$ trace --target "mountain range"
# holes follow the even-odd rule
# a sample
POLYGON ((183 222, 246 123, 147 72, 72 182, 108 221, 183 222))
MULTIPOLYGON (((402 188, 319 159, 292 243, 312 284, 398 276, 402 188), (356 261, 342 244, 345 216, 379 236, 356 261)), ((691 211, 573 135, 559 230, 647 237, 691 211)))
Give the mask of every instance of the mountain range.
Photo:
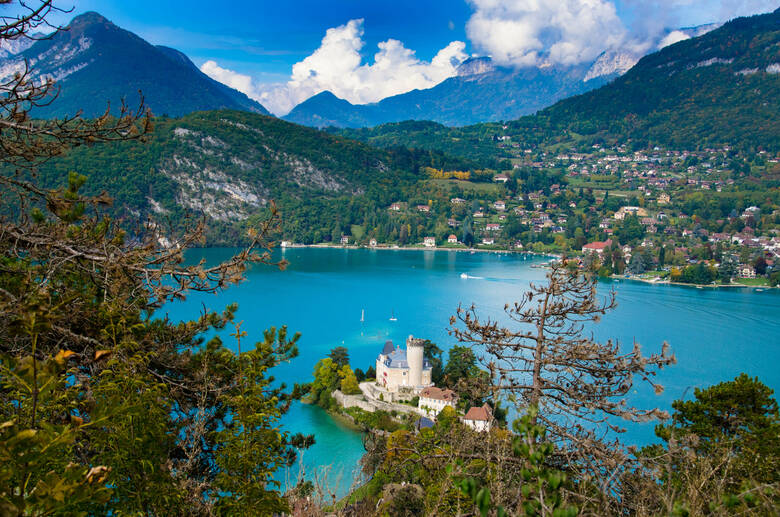
POLYGON ((728 146, 780 151, 780 10, 771 13, 735 19, 703 35, 675 43, 644 57, 626 73, 598 89, 565 99, 535 114, 501 124, 485 123, 455 128, 429 122, 404 122, 387 124, 372 128, 333 130, 343 135, 382 147, 408 146, 439 150, 471 159, 481 159, 497 151, 494 139, 501 136, 529 146, 545 143, 561 143, 569 147, 605 143, 629 143, 640 150, 657 145, 681 149, 728 146))
POLYGON ((459 126, 494 120, 510 120, 539 110, 563 98, 584 92, 604 84, 620 72, 612 72, 585 80, 591 65, 581 65, 562 67, 529 67, 517 69, 494 66, 489 58, 469 59, 459 67, 458 74, 429 89, 416 90, 386 98, 376 103, 363 105, 354 105, 326 91, 312 97, 298 105, 284 118, 289 121, 315 127, 370 127, 386 123, 407 120, 429 120, 451 126, 459 126))
MULTIPOLYGON (((344 127, 348 128, 371 127, 383 124, 408 120, 429 120, 449 126, 463 126, 481 122, 511 120, 534 113, 560 100, 597 88, 626 73, 642 56, 626 48, 606 50, 594 62, 575 65, 561 65, 545 64, 541 66, 515 67, 499 67, 488 57, 471 58, 460 65, 456 75, 429 89, 417 90, 389 97, 372 104, 354 105, 328 91, 316 95, 301 103, 283 118, 296 123, 316 127, 344 127)), ((671 34, 681 37, 695 37, 713 29, 714 25, 703 26, 666 31, 659 41, 671 34)))
POLYGON ((114 113, 124 98, 131 109, 138 105, 140 90, 154 114, 176 116, 202 110, 233 109, 269 114, 263 106, 245 95, 203 74, 183 53, 171 48, 152 45, 136 35, 118 27, 97 13, 89 12, 73 18, 67 30, 58 31, 49 37, 35 41, 21 40, 0 50, 0 79, 25 69, 25 59, 34 69, 35 78, 52 77, 57 83, 59 91, 55 102, 33 109, 32 116, 45 118, 70 116, 81 110, 84 116, 93 117, 104 113, 110 101, 114 113))

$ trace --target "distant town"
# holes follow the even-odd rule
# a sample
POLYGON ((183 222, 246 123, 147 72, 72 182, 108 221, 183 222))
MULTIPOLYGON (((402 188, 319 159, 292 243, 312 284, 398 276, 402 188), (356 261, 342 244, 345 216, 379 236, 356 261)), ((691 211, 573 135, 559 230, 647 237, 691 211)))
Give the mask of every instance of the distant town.
MULTIPOLYGON (((365 231, 343 234, 335 245, 348 246, 502 250, 578 255, 586 265, 594 264, 603 276, 626 275, 651 281, 728 285, 775 286, 780 283, 780 211, 765 190, 750 190, 751 174, 780 172, 780 157, 760 151, 748 159, 726 148, 697 151, 631 151, 624 146, 608 149, 595 144, 588 150, 554 153, 525 148, 500 135, 496 143, 512 159, 504 161, 511 169, 485 176, 489 171, 448 171, 429 169, 429 199, 399 199, 385 208, 393 227, 400 227, 399 232, 365 231)), ((296 245, 291 241, 283 241, 282 246, 296 245)))

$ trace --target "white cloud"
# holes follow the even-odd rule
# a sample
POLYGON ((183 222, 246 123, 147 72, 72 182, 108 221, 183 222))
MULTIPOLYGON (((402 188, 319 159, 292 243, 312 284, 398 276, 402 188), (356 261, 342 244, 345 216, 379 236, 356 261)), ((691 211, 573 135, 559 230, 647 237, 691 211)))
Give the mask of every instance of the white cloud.
POLYGON ((290 79, 287 83, 264 85, 255 84, 249 77, 220 67, 213 61, 205 62, 201 70, 213 78, 235 88, 261 103, 278 116, 285 114, 297 104, 320 92, 327 90, 351 103, 362 104, 376 102, 386 97, 418 89, 429 88, 454 75, 458 65, 468 57, 464 52, 465 43, 457 41, 452 42, 438 52, 430 62, 423 61, 417 58, 414 51, 406 48, 401 41, 390 39, 380 43, 372 63, 364 63, 360 54, 363 45, 363 20, 357 19, 338 27, 328 29, 318 49, 301 61, 293 65, 290 79))
POLYGON ((467 33, 471 41, 478 49, 487 53, 498 63, 504 65, 531 66, 549 63, 568 65, 593 61, 602 52, 617 45, 625 38, 626 30, 618 15, 614 4, 608 0, 469 0, 475 10, 467 24, 467 33))
POLYGON ((208 60, 200 67, 201 71, 213 79, 250 96, 254 89, 252 78, 250 76, 241 74, 221 67, 213 60, 208 60))
POLYGON ((659 42, 658 47, 660 49, 678 42, 690 39, 689 35, 682 31, 674 30, 668 34, 659 42))

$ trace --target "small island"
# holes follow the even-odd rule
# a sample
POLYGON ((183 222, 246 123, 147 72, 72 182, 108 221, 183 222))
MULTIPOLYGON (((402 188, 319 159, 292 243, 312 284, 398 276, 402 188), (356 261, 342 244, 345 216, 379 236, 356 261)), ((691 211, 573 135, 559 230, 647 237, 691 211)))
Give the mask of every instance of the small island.
POLYGON ((418 429, 432 427, 440 416, 451 420, 455 417, 468 427, 477 432, 488 432, 503 417, 500 409, 494 417, 494 409, 481 397, 470 395, 461 397, 451 388, 467 377, 484 375, 476 366, 476 358, 470 348, 457 346, 451 350, 446 368, 442 368, 441 351, 434 343, 409 335, 403 348, 389 340, 385 342, 373 366, 365 373, 358 369, 353 371, 348 362, 348 350, 343 347, 334 348, 328 357, 318 362, 314 371, 315 380, 310 386, 308 401, 319 405, 338 417, 342 417, 365 430, 381 433, 390 433, 404 427, 418 429))

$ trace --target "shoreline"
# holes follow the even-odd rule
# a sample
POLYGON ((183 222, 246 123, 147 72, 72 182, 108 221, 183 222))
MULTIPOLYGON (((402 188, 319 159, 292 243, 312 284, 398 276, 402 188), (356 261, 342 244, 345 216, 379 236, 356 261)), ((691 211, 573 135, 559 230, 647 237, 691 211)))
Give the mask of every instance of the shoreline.
POLYGON ((282 250, 302 248, 325 249, 357 250, 380 251, 446 251, 463 252, 486 253, 509 254, 522 254, 550 258, 555 258, 560 259, 562 255, 551 253, 544 253, 532 251, 509 249, 460 248, 442 247, 423 247, 401 246, 376 246, 376 247, 352 245, 334 245, 322 243, 318 244, 298 244, 291 246, 283 247, 279 246, 278 249, 282 250))
POLYGON ((673 282, 666 280, 656 280, 641 278, 630 277, 623 275, 612 275, 609 277, 605 277, 611 280, 616 280, 620 281, 624 280, 644 283, 652 285, 657 285, 678 286, 705 289, 718 289, 723 288, 727 289, 732 288, 744 288, 756 290, 759 289, 780 289, 780 286, 767 286, 736 284, 694 284, 678 282, 673 282))

